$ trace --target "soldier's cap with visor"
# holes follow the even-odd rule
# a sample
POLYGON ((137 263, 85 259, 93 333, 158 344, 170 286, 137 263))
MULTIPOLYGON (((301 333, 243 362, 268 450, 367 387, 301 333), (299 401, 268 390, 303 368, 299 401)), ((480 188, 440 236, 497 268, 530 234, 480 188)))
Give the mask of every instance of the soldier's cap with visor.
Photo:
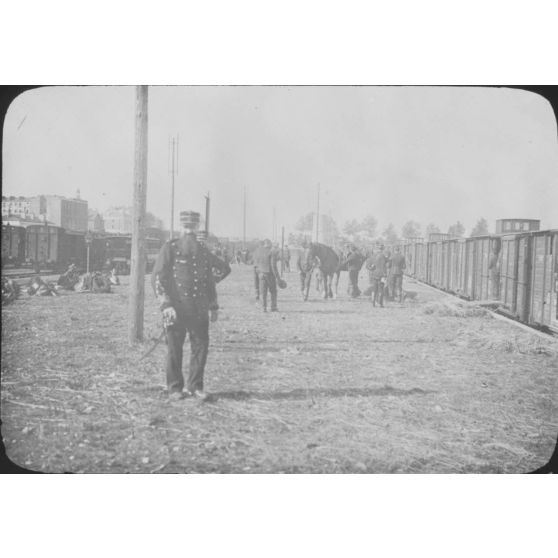
POLYGON ((200 222, 200 215, 198 212, 190 211, 182 211, 180 214, 180 221, 183 228, 188 232, 194 232, 198 229, 200 222))

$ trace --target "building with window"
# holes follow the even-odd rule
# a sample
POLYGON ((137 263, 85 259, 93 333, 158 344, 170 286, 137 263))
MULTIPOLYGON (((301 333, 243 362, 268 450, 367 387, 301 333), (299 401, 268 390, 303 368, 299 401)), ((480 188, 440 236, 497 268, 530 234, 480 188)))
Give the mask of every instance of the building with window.
POLYGON ((88 202, 79 198, 68 198, 56 195, 41 195, 30 198, 30 204, 31 212, 35 215, 69 231, 84 232, 88 230, 88 202))
POLYGON ((509 219, 502 219, 496 220, 496 234, 514 233, 536 231, 540 230, 540 220, 511 218, 509 219))
POLYGON ((22 196, 2 196, 2 215, 5 216, 11 215, 25 218, 30 216, 31 212, 30 203, 30 199, 22 196))
POLYGON ((105 231, 114 234, 131 234, 132 230, 132 209, 128 207, 113 207, 104 212, 102 216, 104 223, 105 231))
POLYGON ((104 221, 100 213, 94 210, 89 210, 88 225, 88 230, 94 232, 104 232, 105 230, 104 225, 104 221))

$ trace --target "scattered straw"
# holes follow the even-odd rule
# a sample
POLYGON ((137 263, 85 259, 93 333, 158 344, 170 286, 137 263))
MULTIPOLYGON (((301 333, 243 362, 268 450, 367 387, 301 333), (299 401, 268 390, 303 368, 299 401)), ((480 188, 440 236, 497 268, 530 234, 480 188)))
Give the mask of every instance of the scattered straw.
POLYGON ((519 333, 511 337, 503 333, 492 331, 489 336, 485 337, 476 336, 469 339, 468 345, 472 347, 499 352, 534 355, 558 356, 558 343, 551 338, 547 340, 542 339, 532 334, 526 333, 519 333))
POLYGON ((483 308, 471 305, 467 305, 457 300, 456 301, 445 300, 430 303, 424 306, 423 310, 423 314, 463 318, 474 317, 488 317, 489 313, 483 308))

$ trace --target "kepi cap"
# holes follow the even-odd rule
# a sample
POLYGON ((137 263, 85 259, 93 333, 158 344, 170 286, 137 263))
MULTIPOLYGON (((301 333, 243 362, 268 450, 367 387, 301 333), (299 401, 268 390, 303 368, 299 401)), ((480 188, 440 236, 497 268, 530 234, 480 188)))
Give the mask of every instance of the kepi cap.
POLYGON ((200 220, 200 215, 198 212, 190 211, 182 211, 180 214, 180 222, 184 228, 193 228, 199 226, 200 220))

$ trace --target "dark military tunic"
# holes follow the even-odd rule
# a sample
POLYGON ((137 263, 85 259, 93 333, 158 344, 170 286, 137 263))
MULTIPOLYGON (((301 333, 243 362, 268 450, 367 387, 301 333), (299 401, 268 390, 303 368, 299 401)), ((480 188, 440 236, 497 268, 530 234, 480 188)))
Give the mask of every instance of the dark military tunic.
POLYGON ((184 385, 182 370, 183 344, 188 331, 191 346, 190 367, 187 388, 192 393, 197 390, 203 390, 203 376, 209 344, 209 310, 218 310, 216 283, 225 278, 231 271, 230 266, 210 252, 191 235, 184 235, 183 237, 166 242, 161 249, 152 273, 152 285, 162 310, 173 306, 177 315, 177 321, 167 328, 168 353, 166 367, 167 381, 169 392, 182 392, 184 385))

